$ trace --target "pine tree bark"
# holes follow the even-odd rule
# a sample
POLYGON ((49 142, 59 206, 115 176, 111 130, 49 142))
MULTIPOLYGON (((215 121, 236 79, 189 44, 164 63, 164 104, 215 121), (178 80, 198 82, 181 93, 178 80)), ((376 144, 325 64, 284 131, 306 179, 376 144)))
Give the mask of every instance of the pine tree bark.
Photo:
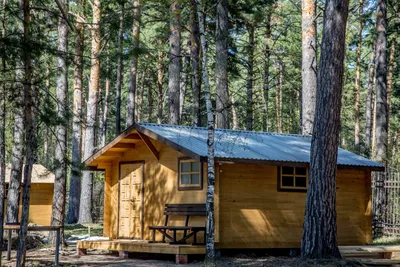
POLYGON ((228 0, 222 0, 218 2, 217 6, 216 29, 216 58, 215 67, 216 89, 216 127, 221 128, 230 129, 229 120, 229 104, 228 81, 228 40, 229 36, 228 29, 229 31, 228 10, 228 0))
POLYGON ((246 112, 246 130, 250 130, 249 131, 253 130, 253 115, 254 117, 253 110, 253 85, 254 75, 253 71, 254 67, 254 56, 255 42, 254 35, 255 31, 254 26, 252 23, 248 22, 246 25, 248 34, 249 35, 247 51, 248 60, 247 61, 247 74, 246 93, 247 97, 246 112))
POLYGON ((121 1, 121 14, 119 18, 118 44, 117 47, 118 54, 117 67, 116 90, 116 136, 120 135, 121 129, 121 91, 123 80, 123 44, 124 22, 124 16, 125 14, 124 1, 121 1))
POLYGON ((208 46, 205 36, 205 30, 201 0, 198 0, 198 4, 197 6, 199 22, 200 38, 202 50, 202 75, 204 86, 204 94, 206 103, 207 115, 207 146, 208 150, 207 155, 207 182, 206 205, 207 218, 206 223, 206 265, 208 264, 212 265, 215 261, 215 247, 214 240, 215 242, 214 227, 215 229, 214 220, 214 190, 215 182, 214 159, 214 138, 215 132, 213 108, 212 106, 210 88, 208 74, 208 56, 207 52, 208 46))
POLYGON ((200 96, 201 85, 200 72, 200 65, 199 60, 200 62, 200 43, 199 28, 197 19, 196 0, 191 0, 190 22, 191 26, 190 37, 191 49, 190 47, 191 57, 191 78, 193 103, 192 120, 192 126, 201 126, 201 119, 200 96))
MULTIPOLYGON (((75 38, 74 77, 73 113, 72 138, 72 151, 71 168, 69 192, 69 201, 67 217, 67 223, 71 224, 77 222, 79 217, 80 193, 81 191, 81 176, 82 146, 82 91, 83 69, 84 32, 84 21, 78 16, 75 26, 76 36, 75 38)), ((80 8, 83 10, 85 6, 85 0, 80 1, 80 8)))
MULTIPOLYGON (((25 128, 24 105, 25 101, 24 96, 24 90, 23 83, 26 77, 24 72, 25 66, 25 52, 22 47, 22 50, 18 50, 20 56, 17 60, 16 73, 16 80, 14 83, 14 91, 12 97, 14 100, 14 118, 13 141, 13 145, 11 157, 11 166, 10 179, 7 198, 7 208, 6 223, 15 223, 19 222, 18 215, 19 217, 19 206, 21 182, 23 168, 24 156, 25 128)), ((29 2, 27 3, 23 0, 18 3, 20 3, 21 17, 23 13, 25 5, 29 6, 29 2)), ((22 22, 17 25, 19 33, 24 34, 24 22, 22 22)))
POLYGON ((354 112, 355 120, 354 139, 355 149, 360 152, 360 92, 361 62, 362 37, 363 23, 363 10, 364 0, 360 0, 359 7, 359 15, 358 34, 357 51, 356 68, 355 91, 355 108, 354 112))
POLYGON ((179 111, 179 120, 182 121, 182 116, 185 100, 186 93, 187 89, 188 81, 188 77, 190 62, 190 54, 189 56, 190 50, 190 41, 188 41, 188 45, 189 51, 187 54, 186 51, 183 60, 182 72, 180 86, 180 97, 179 106, 180 104, 179 111))
POLYGON ((372 115, 374 107, 373 101, 374 85, 375 63, 375 54, 376 48, 375 44, 373 44, 370 61, 369 68, 369 72, 368 87, 367 91, 366 108, 366 119, 365 146, 365 150, 368 157, 371 155, 371 150, 372 150, 371 146, 372 140, 373 119, 372 115))
POLYGON ((36 133, 37 129, 34 120, 34 113, 36 118, 38 114, 34 109, 33 96, 36 95, 32 90, 31 79, 32 72, 31 65, 31 58, 29 46, 30 40, 30 4, 29 0, 21 0, 21 8, 23 11, 23 30, 24 34, 23 41, 24 77, 23 84, 24 106, 25 114, 24 121, 26 128, 26 134, 25 138, 26 146, 26 162, 24 170, 24 181, 22 201, 22 212, 19 235, 17 255, 16 266, 18 267, 25 266, 26 242, 29 215, 30 199, 30 191, 32 168, 35 159, 37 147, 36 133))
POLYGON ((128 94, 127 115, 126 124, 126 128, 134 124, 135 120, 135 99, 137 92, 137 86, 138 64, 138 52, 140 36, 141 12, 141 5, 140 0, 133 0, 133 25, 132 32, 133 46, 132 44, 133 50, 133 57, 131 62, 130 79, 128 94))
POLYGON ((377 11, 376 28, 377 32, 376 51, 376 130, 376 145, 375 160, 379 162, 385 163, 387 159, 387 136, 388 124, 387 87, 387 67, 386 56, 387 40, 386 31, 387 21, 386 0, 377 0, 377 11))
POLYGON ((137 120, 138 122, 142 122, 143 112, 144 106, 143 108, 144 99, 145 81, 146 78, 145 77, 146 70, 145 68, 141 74, 141 85, 139 93, 140 93, 140 96, 138 100, 137 111, 137 120))
POLYGON ((389 63, 389 67, 387 79, 387 114, 388 120, 387 118, 388 128, 388 136, 390 137, 390 118, 391 98, 392 93, 393 79, 394 64, 395 56, 395 40, 394 37, 391 41, 390 50, 389 63))
MULTIPOLYGON (((67 142, 68 108, 68 67, 67 63, 68 43, 68 24, 66 18, 60 15, 58 29, 58 52, 59 52, 57 68, 58 72, 57 74, 56 87, 57 115, 59 123, 56 127, 56 140, 55 158, 56 166, 54 170, 55 178, 52 210, 51 225, 60 226, 64 225, 66 192, 67 166, 67 142)), ((68 1, 64 0, 60 0, 60 4, 67 15, 68 13, 68 1)), ((54 232, 50 232, 49 235, 49 242, 53 244, 56 242, 56 236, 54 232)))
MULTIPOLYGON (((96 146, 96 137, 95 133, 97 113, 97 103, 99 87, 100 69, 101 36, 100 26, 101 14, 101 0, 94 0, 92 5, 93 19, 91 27, 92 34, 91 65, 89 91, 87 106, 86 126, 85 139, 84 160, 94 154, 96 146)), ((93 178, 91 173, 87 171, 84 171, 82 176, 81 191, 79 215, 78 223, 92 223, 92 198, 93 178)))
POLYGON ((109 42, 107 45, 106 71, 105 92, 104 99, 103 114, 101 126, 101 132, 100 137, 101 143, 101 147, 104 147, 106 144, 107 131, 108 123, 108 113, 110 97, 110 83, 111 85, 110 76, 110 53, 109 42))
POLYGON ((263 87, 264 109, 264 127, 263 127, 267 133, 269 129, 268 119, 269 113, 268 105, 269 99, 269 77, 270 57, 271 53, 270 49, 271 29, 271 14, 272 10, 269 10, 273 7, 269 6, 268 7, 266 19, 265 38, 264 59, 264 68, 263 87))
POLYGON ((336 176, 340 123, 341 100, 343 83, 346 28, 349 0, 327 0, 325 6, 323 28, 323 34, 321 46, 321 55, 317 82, 318 86, 317 91, 316 111, 311 146, 309 178, 309 185, 307 193, 304 227, 301 248, 301 257, 312 258, 341 258, 336 239, 337 232, 336 227, 336 176))
POLYGON ((163 55, 162 51, 158 51, 157 68, 157 123, 160 124, 162 123, 163 113, 163 78, 164 74, 163 61, 163 55))
POLYGON ((314 121, 317 83, 317 45, 316 41, 317 37, 316 12, 316 0, 302 0, 302 134, 307 135, 311 135, 313 131, 313 125, 314 121))
MULTIPOLYGON (((5 136, 6 128, 6 101, 7 97, 6 80, 6 55, 2 55, 2 80, 0 96, 0 210, 3 211, 5 210, 5 180, 6 172, 5 174, 6 166, 6 152, 5 148, 6 140, 5 136)), ((6 7, 6 0, 3 0, 2 5, 3 10, 3 14, 1 23, 2 31, 2 38, 5 38, 6 32, 6 27, 5 29, 6 21, 5 13, 6 7)), ((3 244, 4 228, 3 226, 5 221, 5 213, 0 211, 0 244, 3 244)), ((2 255, 2 246, 0 246, 0 255, 2 255)), ((0 257, 0 266, 2 266, 2 257, 0 257)))
POLYGON ((168 117, 168 122, 171 124, 179 124, 179 113, 180 89, 179 87, 180 83, 181 61, 181 54, 180 41, 181 37, 180 20, 180 15, 181 9, 179 0, 171 0, 171 4, 170 35, 169 40, 170 48, 169 53, 170 57, 169 66, 169 71, 168 87, 169 95, 168 108, 169 112, 168 117))

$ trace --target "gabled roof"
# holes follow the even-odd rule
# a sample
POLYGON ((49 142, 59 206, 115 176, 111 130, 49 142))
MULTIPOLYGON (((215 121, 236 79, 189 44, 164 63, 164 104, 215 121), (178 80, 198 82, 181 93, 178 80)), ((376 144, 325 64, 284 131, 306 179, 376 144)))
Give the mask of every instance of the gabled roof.
MULTIPOLYGON (((55 179, 55 178, 54 174, 42 165, 40 164, 33 164, 32 172, 31 183, 54 183, 55 179)), ((5 182, 9 184, 10 179, 11 169, 11 164, 7 164, 9 165, 6 165, 6 173, 5 182)), ((24 164, 23 169, 25 166, 24 164)), ((23 180, 23 175, 22 178, 23 180)))
MULTIPOLYGON (((310 157, 311 137, 307 136, 291 134, 283 134, 260 132, 236 130, 215 129, 215 159, 218 161, 225 161, 239 163, 272 164, 282 164, 282 163, 303 165, 309 163, 310 157)), ((143 123, 137 123, 126 130, 117 138, 90 158, 85 161, 87 165, 103 153, 108 150, 107 146, 118 143, 118 141, 127 136, 136 130, 141 135, 147 136, 169 146, 197 160, 205 160, 207 157, 207 129, 202 127, 194 127, 174 125, 143 123)), ((338 167, 360 168, 378 171, 383 171, 385 166, 343 149, 339 149, 338 158, 338 167)))

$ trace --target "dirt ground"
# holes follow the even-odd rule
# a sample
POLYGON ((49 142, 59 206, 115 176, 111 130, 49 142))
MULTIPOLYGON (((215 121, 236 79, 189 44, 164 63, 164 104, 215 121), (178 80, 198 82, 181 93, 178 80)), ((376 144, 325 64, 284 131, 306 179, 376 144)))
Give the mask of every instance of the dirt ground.
MULTIPOLYGON (((132 254, 129 259, 121 259, 115 254, 110 254, 105 251, 89 251, 87 256, 78 256, 73 248, 69 247, 68 249, 62 251, 60 257, 60 266, 76 267, 103 266, 108 267, 115 266, 119 266, 123 267, 128 266, 146 267, 157 266, 177 266, 174 262, 174 255, 165 255, 161 258, 155 259, 155 255, 132 254)), ((357 262, 342 260, 324 260, 320 261, 310 260, 304 261, 298 258, 280 257, 266 256, 258 257, 251 255, 238 254, 238 255, 227 257, 222 257, 217 261, 217 266, 222 266, 237 267, 241 266, 252 267, 298 267, 319 266, 330 267, 365 266, 357 262)), ((27 266, 54 266, 54 248, 42 248, 27 251, 27 266)), ((190 264, 186 265, 192 267, 197 266, 205 266, 201 258, 189 257, 190 264)), ((5 256, 5 252, 3 252, 3 266, 15 266, 15 252, 13 251, 11 261, 6 261, 5 256)))

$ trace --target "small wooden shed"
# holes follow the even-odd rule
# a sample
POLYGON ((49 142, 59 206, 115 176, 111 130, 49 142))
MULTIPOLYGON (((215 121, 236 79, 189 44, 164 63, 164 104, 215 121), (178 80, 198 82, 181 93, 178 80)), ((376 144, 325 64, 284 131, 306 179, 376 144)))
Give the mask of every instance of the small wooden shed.
MULTIPOLYGON (((34 164, 32 171, 31 185, 30 206, 29 222, 34 223, 40 225, 50 225, 51 220, 52 208, 54 185, 55 177, 53 173, 40 164, 34 164)), ((6 196, 7 198, 8 186, 10 179, 11 165, 7 165, 6 170, 6 196)), ((22 201, 21 199, 19 207, 20 211, 19 213, 21 217, 22 211, 22 201)))
MULTIPOLYGON (((217 248, 300 248, 307 187, 311 137, 298 135, 216 129, 215 134, 215 239, 217 248)), ((151 233, 149 226, 164 224, 164 204, 193 203, 205 203, 207 182, 206 162, 207 156, 207 128, 143 123, 137 123, 126 130, 111 142, 85 161, 90 170, 105 171, 104 234, 114 240, 108 243, 82 242, 78 247, 83 248, 100 248, 104 249, 167 253, 165 249, 143 248, 149 245, 135 241, 128 246, 126 239, 151 240, 151 233), (126 240, 117 246, 115 240, 126 240)), ((372 241, 371 230, 371 171, 384 171, 384 166, 343 149, 339 149, 337 179, 337 207, 338 241, 339 245, 363 245, 372 241)), ((190 220, 191 225, 204 226, 205 217, 197 217, 190 220)), ((177 218, 174 224, 179 225, 184 224, 184 218, 177 218)))

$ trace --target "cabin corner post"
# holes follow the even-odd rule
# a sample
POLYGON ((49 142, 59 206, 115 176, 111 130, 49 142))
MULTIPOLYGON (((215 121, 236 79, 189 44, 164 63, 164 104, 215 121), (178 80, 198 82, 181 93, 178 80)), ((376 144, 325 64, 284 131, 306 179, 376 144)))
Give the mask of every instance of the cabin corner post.
POLYGON ((365 171, 365 206, 366 226, 366 244, 371 244, 372 242, 372 226, 373 228, 372 221, 372 188, 371 171, 365 171))
POLYGON ((103 235, 107 237, 112 237, 111 222, 111 208, 112 188, 112 165, 110 165, 105 169, 104 190, 104 219, 103 217, 104 222, 103 235))

